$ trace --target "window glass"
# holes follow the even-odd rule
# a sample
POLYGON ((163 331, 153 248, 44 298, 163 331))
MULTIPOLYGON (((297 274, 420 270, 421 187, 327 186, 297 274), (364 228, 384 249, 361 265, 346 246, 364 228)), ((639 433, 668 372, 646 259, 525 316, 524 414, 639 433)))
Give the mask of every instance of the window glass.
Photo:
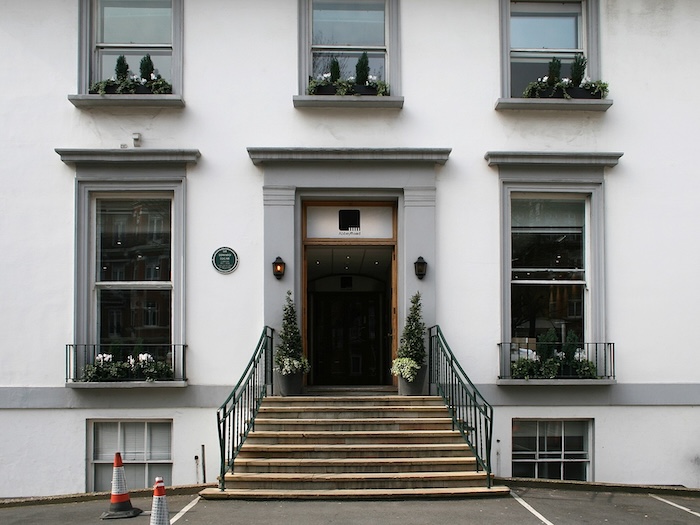
POLYGON ((172 44, 172 8, 170 0, 100 0, 98 9, 99 19, 97 37, 99 42, 107 44, 172 44))
POLYGON ((384 1, 375 1, 371 0, 348 2, 350 1, 324 1, 313 1, 313 44, 347 46, 383 46, 385 42, 385 24, 384 1))
MULTIPOLYGON (((109 347, 109 353, 113 354, 115 359, 124 360, 131 351, 127 348, 120 349, 119 344, 132 345, 137 344, 160 345, 170 345, 171 339, 170 319, 172 294, 170 290, 116 289, 98 289, 97 294, 98 322, 98 328, 100 343, 109 347), (125 354, 120 356, 120 350, 125 354)), ((163 354, 156 346, 148 348, 148 352, 152 354, 163 354)))
POLYGON ((586 481, 590 462, 588 438, 590 421, 580 420, 522 420, 514 419, 512 425, 512 476, 517 477, 586 481))
POLYGON ((512 48, 537 49, 575 49, 579 47, 578 24, 578 14, 564 14, 534 15, 522 13, 514 13, 511 19, 511 44, 512 48))
POLYGON ((583 341, 583 309, 585 282, 584 233, 586 203, 582 200, 524 199, 513 198, 511 205, 511 336, 515 338, 526 337, 534 338, 553 328, 564 342, 567 332, 572 331, 583 341))
POLYGON ((387 40, 386 29, 386 2, 381 0, 344 1, 340 0, 313 0, 311 11, 311 41, 312 77, 318 77, 330 71, 330 63, 333 58, 338 60, 340 67, 340 77, 344 79, 355 76, 355 65, 363 52, 367 52, 369 61, 370 75, 387 81, 386 68, 387 40))
POLYGON ((97 227, 98 231, 96 268, 98 281, 108 281, 127 280, 131 281, 148 280, 157 280, 166 281, 170 280, 171 201, 167 199, 157 200, 138 199, 122 200, 98 199, 97 204, 97 227), (149 264, 153 270, 147 276, 149 264))

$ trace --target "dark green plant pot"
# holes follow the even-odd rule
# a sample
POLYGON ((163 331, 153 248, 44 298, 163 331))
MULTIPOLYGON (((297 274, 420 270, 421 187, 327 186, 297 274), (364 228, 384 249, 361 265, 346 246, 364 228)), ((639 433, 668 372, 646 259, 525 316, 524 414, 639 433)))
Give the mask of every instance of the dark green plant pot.
POLYGON ((296 372, 298 373, 284 375, 280 374, 277 374, 278 393, 282 396, 289 396, 300 395, 302 391, 304 372, 296 372))
POLYGON ((426 378, 427 367, 423 366, 418 370, 417 375, 414 381, 410 382, 400 376, 398 378, 398 394, 405 396, 417 396, 425 394, 426 386, 425 382, 426 378))

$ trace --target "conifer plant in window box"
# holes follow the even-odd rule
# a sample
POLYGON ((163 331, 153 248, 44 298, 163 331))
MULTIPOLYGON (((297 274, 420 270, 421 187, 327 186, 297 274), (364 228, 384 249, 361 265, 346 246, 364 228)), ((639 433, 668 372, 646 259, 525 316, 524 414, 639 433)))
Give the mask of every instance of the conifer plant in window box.
POLYGON ((307 90, 307 95, 350 95, 387 96, 391 93, 389 85, 376 76, 370 75, 369 60, 367 53, 363 52, 357 62, 355 69, 355 77, 351 76, 345 79, 341 78, 339 61, 335 57, 330 60, 329 70, 315 78, 310 78, 307 90))
POLYGON ((555 57, 548 63, 548 75, 528 84, 523 93, 523 98, 530 98, 599 99, 606 98, 608 91, 608 84, 600 80, 593 81, 584 77, 587 64, 587 60, 583 54, 576 54, 571 67, 571 78, 561 76, 561 61, 555 57))
POLYGON ((132 74, 128 64, 124 55, 120 55, 117 59, 115 69, 115 76, 109 79, 96 82, 89 89, 89 94, 172 94, 172 85, 160 76, 156 71, 150 55, 146 54, 140 61, 140 75, 132 74))
POLYGON ((421 293, 417 292, 411 299, 411 304, 399 345, 396 359, 392 361, 391 373, 398 377, 399 389, 399 395, 419 395, 423 394, 426 370, 425 364, 426 358, 426 353, 424 337, 425 327, 422 317, 421 293))

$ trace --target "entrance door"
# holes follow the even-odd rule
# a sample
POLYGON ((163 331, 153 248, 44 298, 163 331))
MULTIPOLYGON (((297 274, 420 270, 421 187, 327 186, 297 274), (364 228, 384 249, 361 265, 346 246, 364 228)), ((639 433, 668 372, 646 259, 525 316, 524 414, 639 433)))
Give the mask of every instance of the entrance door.
POLYGON ((392 355, 392 331, 393 246, 367 246, 345 245, 341 246, 309 246, 306 250, 306 281, 307 285, 306 318, 307 348, 312 367, 308 380, 310 385, 392 385, 390 366, 392 355))

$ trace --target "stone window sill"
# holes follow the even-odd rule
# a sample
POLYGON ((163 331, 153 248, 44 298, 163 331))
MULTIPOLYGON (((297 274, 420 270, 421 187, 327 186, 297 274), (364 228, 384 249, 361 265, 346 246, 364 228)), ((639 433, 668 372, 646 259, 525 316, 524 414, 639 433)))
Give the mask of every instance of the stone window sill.
POLYGON ((498 379, 496 384, 500 386, 607 386, 616 384, 616 379, 498 379))
POLYGON ((102 382, 86 382, 70 381, 65 384, 66 388, 81 389, 123 389, 146 388, 180 388, 187 387, 187 381, 126 381, 110 382, 106 381, 102 382))
POLYGON ((68 100, 75 106, 79 108, 106 107, 184 107, 185 103, 182 95, 159 95, 147 94, 143 95, 133 94, 118 95, 118 94, 103 95, 95 94, 76 94, 74 95, 68 95, 68 100))
POLYGON ((608 110, 613 104, 612 99, 562 99, 522 98, 501 98, 496 101, 495 110, 545 110, 568 111, 581 111, 604 112, 608 110))
POLYGON ((295 108, 369 108, 392 109, 403 109, 404 97, 400 96, 357 96, 349 95, 345 96, 329 95, 299 95, 293 97, 293 103, 295 108))

